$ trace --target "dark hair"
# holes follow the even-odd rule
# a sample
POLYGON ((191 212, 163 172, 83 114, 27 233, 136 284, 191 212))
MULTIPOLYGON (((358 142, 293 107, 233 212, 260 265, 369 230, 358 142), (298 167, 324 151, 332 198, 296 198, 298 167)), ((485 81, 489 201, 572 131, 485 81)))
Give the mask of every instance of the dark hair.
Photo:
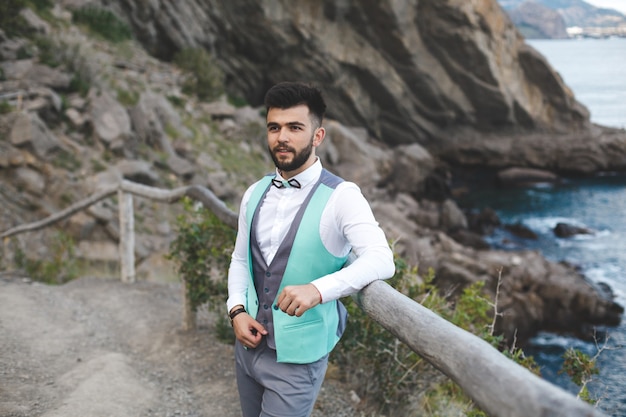
POLYGON ((275 85, 269 89, 265 96, 265 104, 267 112, 272 108, 286 109, 302 104, 307 105, 311 114, 316 120, 318 125, 321 125, 326 109, 326 105, 322 96, 321 92, 318 88, 299 82, 283 82, 275 85))

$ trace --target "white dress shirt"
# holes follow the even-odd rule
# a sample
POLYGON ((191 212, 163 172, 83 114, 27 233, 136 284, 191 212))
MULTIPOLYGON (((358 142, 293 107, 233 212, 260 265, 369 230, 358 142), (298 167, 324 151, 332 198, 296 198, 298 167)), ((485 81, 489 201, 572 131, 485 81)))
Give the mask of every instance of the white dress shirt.
MULTIPOLYGON (((312 281, 322 296, 322 302, 332 301, 356 292, 376 279, 388 279, 395 273, 395 266, 391 249, 382 230, 376 221, 367 201, 356 184, 344 180, 333 192, 322 214, 319 227, 321 240, 328 251, 338 257, 343 257, 352 250, 351 259, 356 258, 347 267, 312 281)), ((272 185, 268 191, 260 209, 256 234, 262 254, 267 263, 271 263, 299 208, 321 175, 322 165, 319 159, 312 166, 294 177, 301 184, 301 188, 290 187, 279 189, 272 185)), ((246 216, 247 206, 251 193, 258 182, 248 188, 242 199, 239 215, 237 236, 228 274, 228 294, 227 307, 229 311, 238 304, 245 304, 245 297, 249 281, 250 269, 248 265, 249 229, 246 216)), ((283 180, 277 169, 277 179, 283 180)))

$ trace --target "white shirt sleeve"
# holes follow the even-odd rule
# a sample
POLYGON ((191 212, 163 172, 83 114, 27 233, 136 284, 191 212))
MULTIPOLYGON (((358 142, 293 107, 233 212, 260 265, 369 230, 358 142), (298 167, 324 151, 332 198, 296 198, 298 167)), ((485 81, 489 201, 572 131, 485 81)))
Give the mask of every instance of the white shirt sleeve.
MULTIPOLYGON (((349 182, 343 182, 333 194, 322 217, 323 223, 330 221, 335 225, 337 234, 345 239, 347 247, 352 249, 352 253, 356 258, 351 264, 336 272, 317 279, 313 283, 320 292, 323 302, 332 301, 357 292, 374 280, 391 278, 395 272, 395 265, 392 251, 383 231, 375 219, 369 204, 356 184, 349 182)), ((325 231, 321 229, 320 232, 324 242, 325 231)), ((327 246, 328 250, 335 251, 327 246)))
POLYGON ((244 194, 241 202, 238 219, 238 231, 228 273, 228 293, 227 308, 229 312, 235 306, 240 304, 245 305, 246 295, 249 279, 248 253, 249 231, 246 216, 247 206, 252 190, 256 184, 253 184, 244 194))

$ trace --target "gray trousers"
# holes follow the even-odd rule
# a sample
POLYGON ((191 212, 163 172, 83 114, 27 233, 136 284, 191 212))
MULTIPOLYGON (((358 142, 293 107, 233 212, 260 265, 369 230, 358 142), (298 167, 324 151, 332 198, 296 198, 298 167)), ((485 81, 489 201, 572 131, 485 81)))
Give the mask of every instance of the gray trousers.
POLYGON ((235 345, 236 375, 243 417, 306 417, 310 415, 323 382, 328 363, 328 355, 311 364, 299 364, 277 363, 276 358, 276 351, 268 347, 264 339, 256 349, 246 349, 237 341, 235 345))

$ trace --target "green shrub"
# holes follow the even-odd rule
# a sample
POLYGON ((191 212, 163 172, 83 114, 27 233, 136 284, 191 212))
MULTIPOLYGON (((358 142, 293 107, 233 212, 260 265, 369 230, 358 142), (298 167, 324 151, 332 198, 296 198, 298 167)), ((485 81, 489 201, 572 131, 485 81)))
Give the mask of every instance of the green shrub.
POLYGON ((141 95, 137 92, 124 89, 117 89, 117 98, 120 103, 121 104, 128 107, 132 107, 138 103, 140 96, 141 95))
POLYGON ((237 96, 232 96, 234 97, 229 96, 228 98, 228 102, 237 108, 241 108, 247 105, 248 105, 248 103, 245 98, 244 98, 237 96))
MULTIPOLYGON (((360 397, 368 399, 366 407, 384 414, 393 414, 400 413, 410 400, 420 397, 425 398, 435 390, 441 390, 437 382, 446 380, 444 376, 431 365, 363 312, 351 296, 342 300, 350 316, 343 338, 331 355, 331 362, 337 364, 339 368, 344 370, 344 377, 349 384, 353 386, 360 397)), ((441 315, 452 315, 449 301, 441 297, 432 283, 434 275, 431 270, 426 277, 419 277, 416 268, 410 268, 402 258, 396 257, 396 274, 386 282, 403 294, 421 303, 426 307, 441 315)))
POLYGON ((570 347, 563 355, 564 361, 560 373, 566 373, 576 385, 580 387, 578 397, 587 402, 592 404, 596 404, 597 400, 591 396, 586 385, 593 379, 593 376, 599 374, 599 370, 596 362, 597 356, 593 358, 586 354, 570 347))
POLYGON ((45 65, 52 67, 57 67, 62 64, 61 57, 61 50, 64 49, 64 46, 59 44, 52 39, 44 36, 37 36, 33 39, 36 46, 37 46, 39 58, 39 62, 45 65))
POLYGON ((95 6, 87 5, 73 12, 72 19, 74 23, 85 25, 94 33, 101 36, 105 39, 114 43, 121 42, 132 39, 132 32, 130 26, 109 10, 100 8, 95 6))
POLYGON ((28 4, 33 6, 35 10, 40 11, 45 11, 53 8, 55 3, 51 0, 27 0, 28 4))
MULTIPOLYGON (((345 377, 355 388, 359 397, 367 399, 368 407, 382 413, 401 414, 408 412, 405 407, 412 406, 419 397, 427 416, 448 415, 453 408, 457 415, 485 416, 481 410, 477 409, 460 388, 375 322, 358 307, 352 298, 343 299, 350 315, 345 335, 331 356, 331 360, 345 370, 345 377)), ((489 342, 496 348, 501 344, 501 338, 491 334, 493 303, 483 292, 484 282, 478 282, 464 289, 455 301, 441 295, 434 283, 435 272, 431 270, 423 277, 418 276, 416 268, 409 267, 403 259, 396 257, 396 274, 387 282, 395 289, 454 324, 489 342)), ((520 349, 515 348, 503 354, 520 364, 537 372, 537 367, 532 357, 526 357, 520 349)))
POLYGON ((10 113, 12 110, 13 112, 13 107, 10 103, 5 100, 1 100, 0 103, 0 115, 3 114, 10 113))
POLYGON ((58 232, 55 236, 47 239, 51 241, 47 244, 49 251, 47 259, 32 259, 26 256, 20 248, 16 248, 15 252, 14 261, 18 268, 22 269, 34 280, 50 284, 61 284, 73 280, 78 276, 79 268, 79 264, 75 256, 75 242, 70 236, 62 232, 58 232))
POLYGON ((86 97, 91 87, 91 83, 87 79, 83 77, 79 74, 75 74, 70 81, 69 91, 77 93, 83 97, 86 97))
POLYGON ((35 57, 37 53, 37 49, 36 48, 33 44, 27 43, 19 48, 16 52, 16 58, 19 60, 34 58, 35 57))
POLYGON ((169 94, 166 98, 172 105, 181 109, 185 107, 185 103, 184 99, 178 96, 170 95, 169 94))
POLYGON ((221 222, 210 210, 196 204, 186 197, 183 201, 185 213, 177 218, 178 236, 171 244, 168 258, 174 260, 178 265, 178 271, 185 284, 192 310, 196 311, 200 305, 207 303, 211 309, 224 309, 227 292, 227 281, 226 274, 234 244, 236 234, 235 230, 221 222))
POLYGON ((77 170, 82 166, 82 162, 77 156, 72 153, 68 151, 63 150, 58 152, 54 155, 54 158, 51 162, 55 167, 62 168, 68 171, 73 172, 77 170))
POLYGON ((0 3, 0 29, 4 30, 7 36, 10 37, 19 36, 23 34, 25 29, 27 26, 25 20, 21 17, 19 13, 26 5, 26 0, 2 0, 0 3))
POLYGON ((186 78, 183 83, 183 92, 191 95, 195 95, 201 100, 209 101, 217 98, 224 92, 223 87, 223 81, 224 77, 223 73, 209 53, 205 50, 201 48, 187 48, 178 52, 174 58, 174 63, 180 67, 186 74, 186 78))

